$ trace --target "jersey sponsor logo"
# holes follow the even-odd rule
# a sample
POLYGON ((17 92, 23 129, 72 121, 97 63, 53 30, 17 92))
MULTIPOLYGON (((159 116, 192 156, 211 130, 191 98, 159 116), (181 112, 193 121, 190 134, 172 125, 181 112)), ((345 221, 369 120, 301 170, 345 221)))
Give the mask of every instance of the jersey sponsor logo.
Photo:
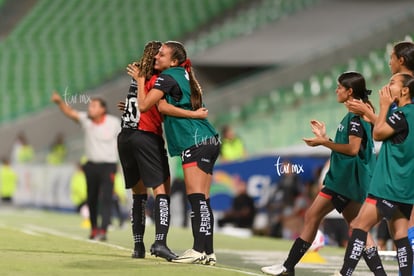
POLYGON ((361 125, 359 122, 352 121, 350 122, 351 128, 351 130, 349 131, 354 132, 359 132, 359 130, 358 130, 361 125))
POLYGON ((201 162, 209 163, 212 161, 209 159, 205 158, 201 158, 201 162))
POLYGON ((396 111, 396 113, 394 113, 389 117, 389 121, 393 124, 395 125, 396 124, 396 120, 401 121, 402 119, 400 115, 400 113, 399 115, 396 111))
POLYGON ((193 155, 191 155, 191 150, 189 149, 184 151, 183 150, 181 158, 183 162, 185 159, 185 158, 189 158, 193 155))

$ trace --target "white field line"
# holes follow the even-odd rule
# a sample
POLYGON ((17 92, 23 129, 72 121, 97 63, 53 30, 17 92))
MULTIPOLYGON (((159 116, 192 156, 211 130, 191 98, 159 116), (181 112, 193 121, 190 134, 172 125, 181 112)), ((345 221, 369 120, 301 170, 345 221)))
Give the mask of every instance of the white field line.
MULTIPOLYGON (((87 239, 76 236, 50 228, 42 227, 35 225, 30 224, 26 225, 26 227, 31 230, 25 230, 34 233, 38 232, 65 238, 74 240, 94 243, 124 251, 130 251, 132 250, 118 245, 107 243, 109 242, 101 242, 87 239)), ((262 276, 264 274, 260 273, 260 274, 252 272, 236 269, 217 266, 201 266, 207 269, 216 269, 226 271, 234 272, 246 275, 258 276, 262 276)), ((179 264, 174 264, 177 265, 181 265, 179 264)))
POLYGON ((125 251, 131 251, 130 249, 117 245, 108 243, 106 242, 101 242, 93 240, 82 238, 78 236, 71 235, 67 233, 56 230, 51 228, 42 227, 35 225, 29 224, 25 226, 32 230, 42 233, 44 233, 56 236, 74 240, 87 242, 94 243, 113 248, 125 251))

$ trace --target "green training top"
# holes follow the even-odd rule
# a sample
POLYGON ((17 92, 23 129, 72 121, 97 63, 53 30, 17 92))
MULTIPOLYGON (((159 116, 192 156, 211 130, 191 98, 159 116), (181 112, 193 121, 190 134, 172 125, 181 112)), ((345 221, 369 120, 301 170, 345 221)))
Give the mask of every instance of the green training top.
MULTIPOLYGON (((371 130, 371 125, 361 118, 360 121, 367 138, 366 146, 363 150, 360 148, 359 152, 356 156, 352 156, 332 151, 330 159, 330 167, 324 180, 325 186, 331 190, 354 201, 363 203, 367 195, 368 187, 371 180, 376 161, 375 150, 371 130)), ((342 120, 337 129, 334 142, 340 144, 349 144, 349 131, 351 127, 351 120, 358 115, 349 112, 342 120)))
MULTIPOLYGON (((165 116, 164 120, 164 124, 168 147, 169 154, 172 156, 179 156, 185 150, 193 146, 200 145, 207 143, 219 143, 219 140, 216 138, 217 132, 207 119, 200 119, 182 118, 169 116, 165 116)), ((173 67, 161 72, 164 74, 171 76, 177 83, 181 90, 183 95, 179 101, 176 101, 170 94, 165 94, 167 102, 175 106, 188 110, 192 110, 191 101, 191 91, 187 73, 183 67, 173 67)))
POLYGON ((404 113, 408 126, 408 135, 402 143, 398 144, 392 143, 392 139, 387 139, 383 141, 379 154, 377 163, 370 187, 369 192, 375 196, 389 200, 409 204, 414 204, 414 132, 410 130, 414 130, 414 104, 410 104, 405 106, 397 108, 394 112, 399 111, 404 113))

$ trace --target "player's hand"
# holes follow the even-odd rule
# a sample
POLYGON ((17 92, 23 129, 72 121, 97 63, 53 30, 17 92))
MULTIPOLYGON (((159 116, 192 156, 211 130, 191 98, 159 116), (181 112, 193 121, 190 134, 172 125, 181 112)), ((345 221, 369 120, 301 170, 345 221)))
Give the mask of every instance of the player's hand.
POLYGON ((128 75, 129 75, 135 79, 137 81, 138 81, 140 69, 139 68, 136 64, 137 63, 132 63, 134 64, 128 64, 126 68, 128 75))
POLYGON ((314 137, 312 138, 303 138, 303 141, 309 146, 313 147, 322 145, 326 140, 325 138, 321 137, 314 137))
POLYGON ((391 104, 397 101, 397 97, 392 97, 389 85, 385 85, 379 92, 380 99, 379 97, 380 107, 383 108, 388 108, 392 105, 391 104))
POLYGON ((310 121, 312 131, 317 137, 321 137, 326 138, 326 127, 324 123, 316 120, 311 120, 311 123, 310 121))
POLYGON ((370 119, 370 118, 369 114, 373 114, 374 112, 372 106, 359 100, 353 99, 355 100, 349 101, 347 101, 344 103, 347 108, 349 112, 353 113, 362 117, 366 122, 373 123, 370 119))
POLYGON ((366 104, 359 100, 353 99, 354 100, 347 101, 344 103, 348 110, 348 111, 358 115, 362 116, 366 113, 367 109, 367 104, 366 104))
POLYGON ((60 104, 62 101, 62 99, 60 95, 55 91, 52 92, 51 101, 57 104, 60 104))
POLYGON ((194 111, 193 110, 193 115, 195 119, 204 119, 208 117, 208 109, 204 107, 202 107, 198 109, 194 111))
POLYGON ((123 111, 125 110, 126 106, 125 102, 121 101, 119 102, 118 102, 117 106, 118 110, 123 111))

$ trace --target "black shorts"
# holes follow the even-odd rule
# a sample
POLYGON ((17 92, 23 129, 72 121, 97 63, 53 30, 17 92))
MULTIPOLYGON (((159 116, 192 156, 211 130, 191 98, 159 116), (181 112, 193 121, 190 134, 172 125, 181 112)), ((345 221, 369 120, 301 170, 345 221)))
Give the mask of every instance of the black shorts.
POLYGON ((366 202, 376 205, 377 208, 381 216, 388 220, 392 219, 399 210, 405 218, 410 219, 410 217, 412 209, 412 204, 409 204, 397 202, 377 197, 371 194, 368 194, 368 198, 367 196, 366 202))
POLYGON ((122 129, 118 136, 118 151, 122 167, 125 180, 125 187, 128 189, 134 187, 141 178, 146 187, 151 188, 156 187, 163 183, 168 179, 170 175, 167 152, 164 146, 164 141, 162 137, 153 133, 139 130, 122 129))
POLYGON ((333 204, 335 209, 340 213, 342 213, 351 200, 350 199, 335 192, 326 187, 323 187, 319 193, 319 195, 328 199, 331 200, 332 204, 333 204))
POLYGON ((208 174, 212 174, 213 172, 214 165, 219 155, 220 151, 220 143, 218 137, 214 137, 214 139, 209 139, 204 143, 193 146, 183 151, 181 156, 183 168, 194 166, 199 167, 203 171, 208 174))

